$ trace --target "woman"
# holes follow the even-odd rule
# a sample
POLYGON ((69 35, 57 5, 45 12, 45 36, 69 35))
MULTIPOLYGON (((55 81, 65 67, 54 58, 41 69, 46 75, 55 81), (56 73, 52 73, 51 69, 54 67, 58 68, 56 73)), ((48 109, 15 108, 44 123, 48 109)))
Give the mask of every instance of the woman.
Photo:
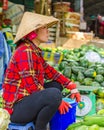
POLYGON ((3 89, 4 109, 5 109, 10 113, 11 117, 11 121, 15 123, 27 123, 33 121, 35 124, 35 130, 46 130, 46 126, 47 124, 50 120, 57 110, 59 110, 61 114, 65 113, 71 105, 66 102, 65 103, 62 99, 61 90, 65 87, 71 90, 71 96, 72 98, 76 98, 77 101, 80 101, 80 95, 76 88, 76 84, 73 83, 67 78, 58 72, 52 67, 48 64, 46 63, 41 54, 41 51, 38 46, 42 42, 47 42, 49 33, 47 27, 48 27, 58 22, 59 21, 55 18, 49 16, 45 16, 38 14, 27 12, 25 12, 17 32, 16 37, 14 41, 14 43, 18 44, 17 48, 14 53, 11 59, 5 74, 5 79, 3 85, 3 89), (50 82, 45 84, 43 79, 49 79, 52 81, 50 82), (21 114, 21 119, 20 117, 21 114))

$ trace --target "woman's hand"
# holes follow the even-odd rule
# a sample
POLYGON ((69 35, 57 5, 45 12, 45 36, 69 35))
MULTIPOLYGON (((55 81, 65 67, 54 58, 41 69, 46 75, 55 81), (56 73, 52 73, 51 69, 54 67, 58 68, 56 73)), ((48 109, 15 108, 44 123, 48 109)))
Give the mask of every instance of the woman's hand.
POLYGON ((71 94, 70 98, 75 99, 76 99, 77 102, 80 102, 81 98, 81 96, 76 87, 76 84, 74 83, 70 83, 67 87, 67 89, 70 89, 71 93, 71 94))
POLYGON ((61 115, 62 114, 66 114, 64 113, 68 112, 69 108, 73 108, 72 107, 69 103, 64 101, 63 99, 58 109, 61 115))
POLYGON ((79 92, 75 92, 77 93, 71 93, 71 94, 70 98, 75 99, 76 99, 77 102, 80 102, 81 98, 81 96, 79 92))

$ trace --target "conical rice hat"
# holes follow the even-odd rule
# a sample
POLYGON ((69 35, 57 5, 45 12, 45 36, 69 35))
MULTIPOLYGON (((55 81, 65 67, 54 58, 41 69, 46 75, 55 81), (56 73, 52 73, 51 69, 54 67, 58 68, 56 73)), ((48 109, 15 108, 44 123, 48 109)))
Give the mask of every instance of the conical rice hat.
POLYGON ((18 30, 16 36, 14 40, 14 43, 18 42, 18 41, 26 35, 33 31, 34 30, 35 30, 45 25, 49 26, 47 27, 51 26, 59 21, 59 20, 55 18, 52 16, 48 16, 35 13, 29 12, 25 12, 23 16, 20 24, 18 28, 18 30))

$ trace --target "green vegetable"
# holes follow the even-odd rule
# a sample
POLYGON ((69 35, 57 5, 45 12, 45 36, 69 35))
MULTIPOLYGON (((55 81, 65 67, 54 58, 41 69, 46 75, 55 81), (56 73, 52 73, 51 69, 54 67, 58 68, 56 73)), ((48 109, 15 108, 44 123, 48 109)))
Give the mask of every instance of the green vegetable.
POLYGON ((74 53, 78 53, 79 52, 79 48, 74 48, 73 51, 74 53))
POLYGON ((68 126, 67 130, 73 130, 77 127, 82 125, 82 122, 76 122, 78 123, 74 123, 68 126))
POLYGON ((78 66, 80 64, 76 61, 72 60, 67 60, 70 67, 71 66, 78 66))
POLYGON ((72 73, 71 76, 70 80, 71 79, 74 83, 77 79, 77 76, 76 75, 72 73))
POLYGON ((64 69, 63 74, 64 75, 69 78, 70 78, 71 74, 71 67, 68 67, 68 66, 64 69))
POLYGON ((104 130, 104 127, 100 127, 99 130, 104 130))
POLYGON ((88 116, 84 117, 84 121, 81 123, 84 125, 86 125, 90 126, 94 124, 98 125, 102 127, 104 127, 104 116, 96 115, 92 116, 94 115, 90 116, 88 116))
POLYGON ((67 65, 68 67, 68 62, 66 61, 62 61, 59 65, 59 70, 62 71, 67 65))
POLYGON ((0 130, 7 130, 8 126, 8 125, 10 122, 10 116, 8 112, 4 109, 0 108, 0 130))
POLYGON ((78 73, 77 80, 81 83, 83 83, 85 77, 84 77, 83 73, 79 72, 78 73))
POLYGON ((85 78, 84 81, 83 81, 86 86, 91 86, 92 82, 92 78, 85 78))
MULTIPOLYGON (((91 126, 87 129, 90 130, 99 130, 99 126, 95 124, 91 126)), ((83 130, 84 130, 84 129, 83 128, 83 130)))
POLYGON ((71 60, 78 61, 79 59, 74 55, 67 55, 67 57, 66 58, 71 60))
POLYGON ((97 113, 99 115, 104 115, 104 109, 100 109, 97 113))
POLYGON ((89 63, 89 67, 87 68, 92 69, 90 68, 95 69, 96 69, 96 64, 94 63, 89 63))
POLYGON ((87 61, 84 57, 84 59, 80 59, 80 64, 82 67, 86 67, 87 68, 89 64, 88 59, 87 61))
POLYGON ((85 70, 85 68, 83 67, 78 66, 74 66, 73 65, 72 70, 74 74, 78 74, 78 72, 84 72, 85 70))
POLYGON ((104 127, 104 119, 102 120, 94 120, 96 119, 92 120, 82 122, 83 125, 87 125, 90 126, 94 124, 96 124, 100 126, 104 127))
POLYGON ((79 129, 75 128, 75 130, 88 130, 88 126, 84 125, 81 126, 77 128, 79 129))
POLYGON ((89 78, 96 77, 96 71, 92 68, 88 69, 84 72, 84 73, 86 77, 91 77, 89 78))
POLYGON ((94 80, 91 84, 91 86, 98 87, 102 86, 99 84, 101 83, 99 83, 95 81, 94 80))
POLYGON ((104 73, 104 67, 98 67, 96 70, 97 74, 99 74, 103 75, 104 73))
POLYGON ((104 79, 102 75, 98 74, 100 75, 96 75, 95 80, 96 81, 100 83, 103 82, 104 79))
POLYGON ((104 116, 96 115, 88 115, 84 117, 83 120, 85 121, 98 120, 103 120, 104 118, 104 116))
POLYGON ((97 96, 101 98, 104 98, 104 89, 98 89, 97 92, 97 96))
POLYGON ((104 80, 102 83, 101 81, 101 86, 104 87, 104 80))

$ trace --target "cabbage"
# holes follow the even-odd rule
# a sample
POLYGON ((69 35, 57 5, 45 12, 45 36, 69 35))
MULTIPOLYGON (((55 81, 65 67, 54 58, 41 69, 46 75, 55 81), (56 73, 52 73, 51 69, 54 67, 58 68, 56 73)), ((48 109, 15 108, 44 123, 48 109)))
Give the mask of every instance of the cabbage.
POLYGON ((10 115, 9 114, 5 109, 1 108, 0 109, 0 130, 7 130, 8 126, 8 125, 10 122, 10 115))

